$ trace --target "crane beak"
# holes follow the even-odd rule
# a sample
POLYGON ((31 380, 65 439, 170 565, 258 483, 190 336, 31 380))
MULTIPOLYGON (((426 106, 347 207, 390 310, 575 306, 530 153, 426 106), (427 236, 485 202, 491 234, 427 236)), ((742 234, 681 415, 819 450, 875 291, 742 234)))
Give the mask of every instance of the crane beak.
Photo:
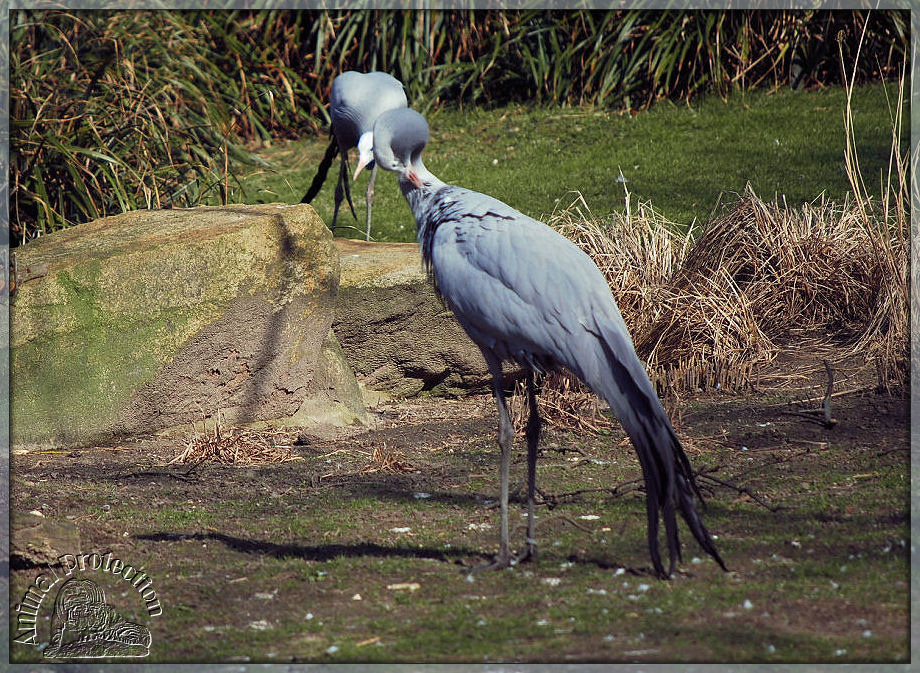
POLYGON ((362 170, 369 164, 373 162, 373 156, 368 157, 360 157, 355 171, 353 177, 353 181, 355 181, 362 170))
POLYGON ((421 188, 423 185, 423 181, 419 175, 409 166, 406 171, 405 175, 408 181, 412 184, 417 188, 421 188))
POLYGON ((373 142, 373 136, 372 132, 365 132, 359 139, 357 144, 358 154, 358 163, 353 176, 353 182, 357 177, 363 169, 374 161, 373 142))

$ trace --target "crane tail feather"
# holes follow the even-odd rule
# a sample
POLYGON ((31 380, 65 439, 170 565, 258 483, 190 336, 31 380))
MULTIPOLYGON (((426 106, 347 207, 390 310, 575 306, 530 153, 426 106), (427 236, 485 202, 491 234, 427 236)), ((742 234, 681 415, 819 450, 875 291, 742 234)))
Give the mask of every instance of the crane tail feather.
POLYGON ((727 569, 697 511, 694 496, 703 502, 688 459, 641 363, 635 355, 627 334, 613 326, 600 325, 600 340, 611 376, 600 373, 595 390, 603 396, 611 406, 631 440, 639 458, 645 483, 648 520, 648 541, 650 554, 655 571, 664 579, 673 575, 675 564, 681 557, 677 520, 677 512, 684 519, 695 539, 723 570, 727 569), (669 555, 669 571, 665 573, 659 550, 659 517, 663 519, 669 555))
POLYGON ((339 151, 337 139, 333 136, 319 165, 317 171, 305 196, 301 199, 300 203, 311 203, 318 193, 324 183, 333 160, 339 151))

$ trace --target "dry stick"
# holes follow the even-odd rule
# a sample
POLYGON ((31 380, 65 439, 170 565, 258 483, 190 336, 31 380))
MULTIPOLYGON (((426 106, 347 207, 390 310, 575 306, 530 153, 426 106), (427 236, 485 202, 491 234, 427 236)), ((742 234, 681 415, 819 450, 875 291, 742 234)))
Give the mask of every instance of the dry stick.
MULTIPOLYGON (((759 464, 741 470, 732 476, 736 479, 755 472, 763 468, 770 467, 791 462, 803 456, 809 455, 812 450, 807 448, 803 451, 799 451, 794 454, 786 456, 774 456, 772 461, 759 464)), ((695 473, 697 477, 706 476, 719 471, 728 466, 723 463, 710 468, 704 468, 695 473)))
MULTIPOLYGON (((795 403, 800 404, 817 401, 825 398, 819 397, 812 397, 796 400, 789 399, 789 400, 768 405, 764 405, 761 409, 770 409, 780 407, 788 406, 795 403)), ((876 389, 876 385, 860 386, 853 388, 837 391, 832 393, 831 398, 857 393, 869 392, 876 389)))
POLYGON ((738 486, 729 482, 719 479, 708 474, 698 474, 698 477, 728 488, 745 495, 752 499, 755 503, 759 504, 773 513, 783 509, 792 509, 791 507, 782 505, 771 505, 760 498, 756 494, 746 487, 738 486))
POLYGON ((566 493, 556 494, 549 493, 537 486, 536 492, 542 498, 542 502, 536 504, 544 504, 550 509, 554 508, 563 501, 569 500, 573 500, 579 496, 590 493, 608 493, 613 497, 619 497, 638 489, 642 481, 640 478, 619 483, 612 487, 603 487, 582 489, 566 493), (624 488, 624 487, 632 486, 632 488, 624 488))
MULTIPOLYGON (((624 482, 611 488, 600 488, 584 489, 562 494, 548 494, 540 488, 536 489, 543 500, 541 504, 545 504, 551 509, 558 505, 562 499, 572 499, 583 494, 599 492, 607 492, 615 498, 638 489, 641 480, 636 479, 624 482), (636 488, 621 490, 624 486, 636 485, 636 488)), ((784 505, 773 505, 769 504, 747 487, 737 485, 702 472, 697 472, 697 477, 725 487, 747 496, 756 503, 773 513, 785 509, 792 509, 792 507, 784 505)), ((574 521, 568 522, 578 526, 574 521)))

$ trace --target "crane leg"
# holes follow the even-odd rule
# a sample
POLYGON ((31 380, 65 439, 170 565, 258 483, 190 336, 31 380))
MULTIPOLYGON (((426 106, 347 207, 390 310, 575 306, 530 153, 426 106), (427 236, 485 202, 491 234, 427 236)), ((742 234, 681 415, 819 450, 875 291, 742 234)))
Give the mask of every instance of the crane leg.
POLYGON ((347 187, 346 162, 345 156, 343 153, 340 164, 339 176, 334 194, 334 211, 331 226, 331 231, 335 232, 338 213, 344 197, 344 191, 347 187))
POLYGON ((536 393, 535 375, 532 370, 528 372, 527 383, 529 410, 528 422, 525 431, 528 444, 527 462, 528 466, 527 501, 527 525, 526 542, 524 550, 518 554, 515 561, 535 560, 537 555, 537 544, 535 534, 535 498, 537 453, 540 435, 542 420, 539 415, 536 393))
POLYGON ((366 194, 366 204, 367 208, 366 217, 366 241, 371 241, 371 218, 375 180, 377 172, 377 165, 375 161, 371 171, 366 194))
POLYGON ((473 568, 474 571, 506 568, 512 565, 512 557, 510 552, 509 533, 509 519, 508 508, 510 469, 513 434, 513 426, 507 406, 502 385, 502 371, 500 362, 490 354, 486 354, 486 359, 492 375, 492 388, 499 415, 498 442, 501 452, 500 481, 500 536, 499 553, 492 562, 473 568))
POLYGON ((342 150, 341 157, 339 176, 334 195, 334 210, 331 227, 332 231, 335 232, 338 213, 343 199, 347 200, 353 216, 356 218, 353 204, 351 199, 350 190, 348 179, 347 152, 342 150))

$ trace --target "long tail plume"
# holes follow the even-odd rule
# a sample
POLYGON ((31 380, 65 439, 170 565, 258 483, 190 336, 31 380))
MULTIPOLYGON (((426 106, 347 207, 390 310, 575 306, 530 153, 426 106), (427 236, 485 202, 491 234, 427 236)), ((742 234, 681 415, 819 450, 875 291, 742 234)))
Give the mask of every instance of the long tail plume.
POLYGON ((333 136, 321 162, 318 167, 317 172, 305 196, 301 199, 300 203, 311 203, 320 190, 327 176, 328 172, 333 160, 338 155, 338 144, 336 138, 333 136))
POLYGON ((681 560, 676 514, 680 513, 700 546, 713 557, 723 570, 727 569, 698 513, 694 501, 694 494, 702 501, 689 461, 673 428, 641 364, 617 330, 602 328, 602 344, 613 380, 601 381, 598 390, 610 404, 633 443, 641 464, 646 488, 649 551, 656 571, 663 579, 673 575, 676 561, 681 560), (669 569, 666 574, 660 558, 658 538, 659 516, 663 518, 670 560, 669 569))

